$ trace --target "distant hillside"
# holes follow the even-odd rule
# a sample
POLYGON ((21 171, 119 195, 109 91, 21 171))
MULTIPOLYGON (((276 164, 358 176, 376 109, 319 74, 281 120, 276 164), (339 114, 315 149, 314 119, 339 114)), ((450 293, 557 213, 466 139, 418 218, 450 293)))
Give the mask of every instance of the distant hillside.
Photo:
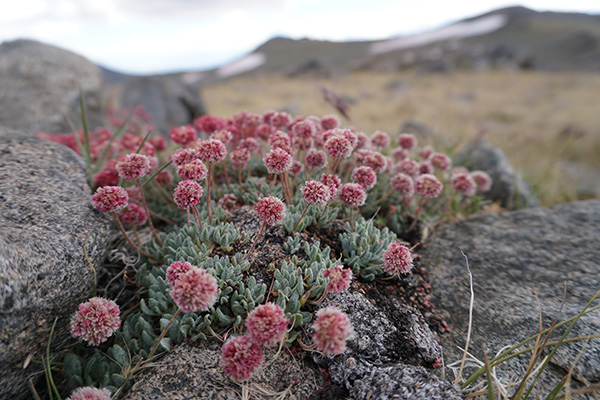
MULTIPOLYGON (((209 71, 197 71, 181 74, 188 83, 204 83, 241 74, 281 74, 287 76, 332 76, 359 69, 374 70, 394 70, 411 68, 426 72, 441 72, 457 69, 487 69, 492 68, 567 71, 600 71, 600 15, 556 12, 539 12, 523 7, 517 6, 497 10, 465 19, 443 27, 418 34, 375 41, 334 42, 305 39, 297 40, 279 37, 271 39, 237 61, 209 71)), ((110 79, 120 81, 126 78, 120 74, 112 74, 107 70, 110 79)))

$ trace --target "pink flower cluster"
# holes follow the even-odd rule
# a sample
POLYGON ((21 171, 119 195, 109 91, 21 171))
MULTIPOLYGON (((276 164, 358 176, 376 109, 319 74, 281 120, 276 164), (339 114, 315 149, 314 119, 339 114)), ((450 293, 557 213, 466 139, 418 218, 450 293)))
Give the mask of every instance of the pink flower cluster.
POLYGON ((285 172, 289 171, 292 166, 293 162, 293 158, 289 153, 284 150, 280 148, 275 148, 268 153, 267 153, 263 159, 265 165, 269 173, 274 174, 281 174, 285 172))
POLYGON ((124 160, 117 163, 116 165, 116 169, 120 177, 129 181, 139 178, 145 175, 149 172, 151 168, 150 160, 147 156, 140 154, 132 153, 127 155, 126 155, 124 160))
POLYGON ((186 209, 191 206, 193 206, 200 203, 203 192, 202 188, 197 182, 190 180, 185 180, 180 182, 174 190, 173 198, 179 209, 186 209))
POLYGON ((182 274, 190 270, 194 266, 189 262, 185 262, 177 261, 168 266, 166 271, 166 275, 167 283, 171 286, 173 286, 175 282, 179 277, 182 274))
POLYGON ((174 142, 181 145, 187 145, 195 141, 197 137, 197 132, 192 126, 188 125, 182 126, 176 126, 171 129, 168 134, 168 137, 174 142))
POLYGON ((214 305, 218 297, 218 287, 216 279, 211 275, 207 273, 204 269, 193 266, 190 269, 179 274, 172 284, 171 296, 176 304, 182 311, 187 312, 205 311, 214 305))
POLYGON ((111 393, 108 389, 104 388, 100 389, 92 387, 81 387, 76 389, 67 400, 111 400, 111 393))
POLYGON ((145 224, 147 220, 147 215, 145 209, 141 206, 135 203, 129 203, 123 210, 119 215, 121 221, 132 224, 138 226, 145 224))
POLYGON ((210 163, 211 162, 219 162, 225 159, 227 154, 227 150, 225 144, 219 140, 215 139, 209 139, 207 140, 199 141, 197 145, 198 146, 197 150, 198 158, 204 162, 210 163))
POLYGON ((329 200, 331 195, 331 191, 329 187, 322 183, 318 181, 311 180, 306 182, 302 189, 302 197, 307 203, 316 205, 323 206, 327 204, 329 200))
POLYGON ((368 190, 374 187, 377 182, 377 175, 374 170, 370 167, 366 166, 361 166, 363 167, 358 167, 353 170, 351 176, 352 182, 360 185, 364 190, 368 190))
POLYGON ((323 355, 328 356, 338 354, 342 354, 346 348, 346 341, 353 336, 353 328, 347 315, 332 306, 319 310, 316 315, 316 319, 311 327, 314 332, 312 338, 318 349, 323 355))
POLYGON ((92 204, 95 209, 105 212, 112 212, 120 210, 126 207, 129 197, 126 190, 119 186, 105 186, 97 189, 96 193, 92 197, 92 204))
POLYGON ((409 249, 405 246, 398 243, 391 243, 383 253, 383 259, 384 263, 383 268, 386 272, 392 275, 410 273, 413 266, 413 258, 409 249))
POLYGON ((261 347, 271 347, 281 342, 286 331, 286 328, 289 323, 289 319, 285 318, 284 311, 281 307, 273 303, 266 303, 255 308, 249 315, 246 321, 246 336, 252 341, 261 347))
POLYGON ((121 326, 120 313, 119 307, 114 301, 105 299, 100 297, 94 297, 86 302, 79 304, 78 309, 71 318, 71 335, 77 338, 81 338, 90 344, 96 346, 104 342, 121 326))
POLYGON ((184 180, 201 181, 207 178, 208 169, 200 159, 196 159, 184 164, 179 166, 177 172, 180 177, 184 180))
POLYGON ((324 271, 322 275, 326 278, 329 278, 329 282, 326 288, 326 291, 334 294, 338 294, 348 289, 350 285, 352 278, 352 271, 348 268, 344 269, 342 265, 337 265, 324 271))
POLYGON ((433 175, 429 174, 425 174, 417 177, 415 181, 415 192, 419 195, 425 198, 435 198, 439 196, 443 188, 443 184, 433 175))
POLYGON ((247 336, 235 336, 230 339, 223 345, 222 349, 220 365, 226 374, 236 381, 246 380, 250 378, 252 374, 258 367, 261 363, 263 359, 263 354, 261 348, 247 336))
POLYGON ((286 209, 285 206, 281 200, 272 196, 267 197, 258 199, 257 203, 254 207, 255 211, 261 220, 268 225, 278 225, 282 223, 285 216, 286 209))
POLYGON ((367 195, 361 185, 354 183, 348 183, 343 185, 340 189, 338 196, 344 205, 352 207, 359 207, 364 205, 367 195))

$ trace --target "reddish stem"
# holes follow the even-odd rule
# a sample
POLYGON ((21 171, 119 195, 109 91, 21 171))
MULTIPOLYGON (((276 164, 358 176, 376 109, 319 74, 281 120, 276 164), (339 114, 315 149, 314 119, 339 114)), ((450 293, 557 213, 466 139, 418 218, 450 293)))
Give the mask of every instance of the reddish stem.
POLYGON ((297 231, 296 230, 296 229, 300 223, 308 209, 310 204, 307 204, 307 205, 302 214, 300 218, 297 222, 293 229, 293 232, 297 231))
POLYGON ((266 225, 266 222, 263 222, 255 240, 248 252, 244 259, 242 260, 246 260, 248 258, 255 246, 263 232, 266 225))
POLYGON ((126 240, 139 252, 149 258, 155 259, 157 258, 145 252, 138 247, 131 239, 127 234, 116 212, 114 210, 112 213, 118 225, 126 240))
POLYGON ((192 205, 191 207, 195 218, 197 223, 198 223, 201 229, 202 230, 203 230, 203 226, 201 220, 198 210, 197 210, 195 205, 192 205))
POLYGON ((206 188, 207 186, 207 211, 208 215, 209 223, 212 224, 212 221, 210 209, 210 192, 211 186, 212 166, 212 162, 209 162, 209 168, 206 188))
POLYGON ((139 192, 142 200, 143 205, 148 216, 147 220, 148 220, 149 225, 159 245, 162 247, 162 242, 158 236, 158 235, 153 225, 149 210, 147 206, 140 179, 136 177, 136 182, 139 188, 139 192))

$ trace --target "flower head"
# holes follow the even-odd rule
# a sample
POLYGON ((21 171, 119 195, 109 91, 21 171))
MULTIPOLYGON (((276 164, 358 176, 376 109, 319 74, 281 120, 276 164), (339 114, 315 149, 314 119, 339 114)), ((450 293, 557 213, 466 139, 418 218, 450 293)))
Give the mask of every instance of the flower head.
POLYGON ((218 287, 216 279, 211 275, 207 273, 205 269, 193 267, 187 271, 180 274, 175 280, 172 285, 171 296, 179 308, 184 312, 206 311, 214 305, 218 297, 218 287))
POLYGON ((232 132, 228 130, 224 129, 213 132, 209 138, 218 140, 225 144, 229 143, 232 140, 233 136, 232 132))
POLYGON ((401 133, 398 137, 398 145, 403 148, 409 150, 415 148, 417 145, 417 140, 415 136, 411 134, 405 133, 401 133))
POLYGON ((196 159, 186 164, 180 165, 177 172, 180 177, 184 180, 201 181, 207 178, 208 169, 200 159, 196 159))
POLYGON ((197 151, 199 159, 205 162, 219 162, 226 158, 227 150, 225 144, 219 140, 215 139, 210 139, 199 141, 197 151))
POLYGON ((353 183, 348 183, 343 185, 340 189, 338 196, 344 205, 352 207, 359 207, 364 205, 367 195, 361 185, 353 183))
POLYGON ((422 174, 432 174, 435 172, 435 168, 433 166, 429 161, 425 160, 418 163, 419 165, 419 173, 422 174))
POLYGON ((225 127, 225 121, 217 117, 209 115, 204 115, 194 120, 194 124, 195 128, 202 132, 208 133, 212 133, 216 131, 225 127))
POLYGON ((329 282, 325 290, 334 294, 337 294, 349 288, 352 278, 352 272, 350 268, 344 269, 342 265, 337 265, 324 271, 322 275, 326 278, 329 278, 329 282))
POLYGON ((230 153, 230 156, 233 166, 239 168, 243 168, 248 162, 250 158, 250 152, 247 147, 244 147, 240 145, 235 150, 230 153))
POLYGON ((286 112, 275 112, 270 116, 269 123, 276 128, 280 129, 284 128, 284 129, 288 127, 288 126, 291 122, 291 116, 286 112))
POLYGON ((304 166, 304 165, 298 161, 296 160, 294 160, 291 167, 289 171, 291 175, 298 175, 303 172, 304 166))
POLYGON ((151 167, 150 160, 146 155, 133 153, 126 155, 124 160, 117 163, 116 165, 116 169, 120 177, 129 181, 141 177, 145 175, 150 171, 151 167))
POLYGON ((190 180, 185 180, 180 182, 174 190, 173 198, 179 209, 186 209, 189 207, 200 203, 203 192, 202 188, 197 182, 190 180))
POLYGON ((429 160, 434 167, 435 168, 439 170, 445 171, 449 169, 451 167, 452 163, 450 157, 443 153, 433 153, 429 158, 429 160))
POLYGON ((404 159, 399 162, 395 165, 393 169, 395 173, 402 173, 414 177, 420 175, 420 167, 419 163, 413 160, 409 159, 404 159))
POLYGON ((479 171, 473 171, 470 175, 472 179, 476 182, 477 186, 477 192, 484 193, 490 190, 492 185, 492 180, 490 176, 486 172, 477 170, 479 171))
POLYGON ((126 190, 119 186, 105 186, 97 189, 96 193, 92 197, 92 204, 95 209, 105 212, 111 212, 123 209, 127 204, 129 197, 126 190))
POLYGON ((257 204, 253 207, 260 219, 268 225, 277 225, 281 224, 284 218, 286 210, 285 206, 281 200, 276 197, 271 196, 267 197, 258 199, 257 204))
POLYGON ((311 168, 322 168, 326 166, 327 162, 327 154, 321 150, 317 150, 313 148, 308 150, 305 156, 305 161, 307 166, 311 168))
POLYGON ((196 140, 197 134, 196 130, 190 125, 186 125, 182 126, 176 126, 171 129, 168 134, 168 137, 174 142, 181 145, 186 145, 196 140))
POLYGON ((261 347, 270 347, 279 343, 283 338, 286 328, 289 323, 289 319, 285 318, 284 311, 280 306, 273 303, 266 303, 255 308, 249 315, 246 320, 246 336, 252 341, 261 347))
POLYGON ((318 181, 311 180, 306 182, 302 189, 302 198, 308 203, 312 204, 316 204, 322 206, 326 205, 329 200, 331 195, 331 191, 329 187, 323 183, 318 181))
POLYGON ((366 190, 368 190, 375 186, 377 182, 377 176, 374 170, 370 167, 366 166, 356 168, 352 171, 351 178, 353 183, 356 183, 363 187, 366 190))
POLYGON ((220 364, 225 373, 230 376, 233 380, 238 381, 249 379, 253 373, 262 361, 263 357, 262 351, 260 347, 246 336, 237 336, 231 338, 223 345, 220 364))
POLYGON ((143 207, 138 204, 134 203, 129 203, 123 210, 119 215, 121 221, 139 226, 145 224, 147 220, 147 215, 144 207, 143 207))
POLYGON ((389 145, 391 140, 388 134, 383 132, 377 131, 376 130, 371 137, 371 143, 375 148, 382 149, 388 146, 389 145))
POLYGON ((296 122, 292 125, 291 129, 293 133, 301 137, 308 138, 312 138, 317 132, 317 128, 314 122, 308 119, 304 119, 296 122))
POLYGON ((273 149, 278 148, 291 148, 292 144, 292 141, 289 135, 282 131, 278 130, 270 134, 268 138, 268 143, 273 149))
POLYGON ((334 158, 345 158, 349 157, 352 152, 353 148, 351 142, 342 136, 335 135, 331 137, 325 142, 324 147, 325 152, 334 158))
POLYGON ((409 155, 407 150, 401 147, 397 147, 391 152, 392 157, 396 162, 401 161, 408 158, 409 155))
POLYGON ((190 262, 186 262, 176 261, 167 267, 166 274, 166 278, 169 285, 172 286, 179 277, 182 274, 188 271, 194 267, 190 262))
POLYGON ((424 174, 419 176, 415 180, 415 190, 417 194, 426 198, 434 198, 439 196, 443 188, 443 184, 433 175, 429 174, 424 174))
POLYGON ((347 315, 340 311, 334 307, 328 307, 318 311, 316 315, 316 320, 311 326, 314 331, 312 338, 316 345, 318 350, 326 356, 343 353, 346 348, 346 341, 353 336, 353 329, 347 315))
POLYGON ((454 189, 458 192, 467 197, 471 197, 475 194, 477 189, 477 185, 474 179, 468 174, 454 174, 451 179, 451 184, 454 189))
POLYGON ((92 387, 81 387, 76 389, 67 400, 111 400, 111 393, 108 389, 104 388, 100 389, 92 387))
POLYGON ((392 275, 399 274, 410 273, 413 265, 413 259, 409 248, 398 243, 391 243, 384 252, 383 255, 383 259, 384 263, 383 268, 386 272, 392 275))
POLYGON ((173 178, 171 172, 167 170, 162 170, 155 176, 155 180, 159 185, 168 186, 172 184, 173 180, 173 178))
POLYGON ((340 125, 339 119, 336 116, 332 115, 327 115, 321 118, 321 125, 324 130, 328 130, 336 128, 340 125))
POLYGON ((356 160, 359 165, 371 167, 376 173, 380 173, 384 172, 387 168, 388 163, 386 157, 382 154, 376 151, 366 149, 362 149, 357 152, 356 156, 356 160))
POLYGON ((186 164, 187 164, 196 159, 199 159, 198 151, 194 148, 186 148, 184 149, 179 149, 174 152, 170 157, 173 161, 176 166, 180 166, 186 164))
POLYGON ((118 173, 115 169, 109 168, 105 168, 97 173, 94 178, 94 186, 98 188, 106 186, 117 186, 120 180, 118 173))
POLYGON ((120 313, 119 307, 114 301, 99 297, 94 297, 84 303, 79 304, 78 309, 71 318, 71 335, 75 337, 80 337, 92 345, 96 346, 104 342, 121 326, 120 313))
POLYGON ((427 145, 418 150, 417 154, 421 159, 426 160, 434 153, 434 149, 431 146, 427 145))
POLYGON ((292 166, 293 160, 291 155, 284 150, 280 148, 275 148, 265 155, 263 159, 265 165, 269 173, 276 174, 280 174, 288 171, 292 166))
POLYGON ((336 197, 339 189, 340 189, 341 185, 341 179, 336 175, 330 175, 322 174, 321 178, 321 182, 328 186, 331 192, 331 198, 332 198, 336 197))
POLYGON ((165 151, 167 146, 166 147, 166 142, 164 138, 162 136, 158 136, 153 138, 149 139, 149 141, 154 147, 157 152, 165 151))
POLYGON ((245 138, 239 142, 239 146, 237 147, 242 147, 247 149, 250 153, 260 150, 260 145, 258 141, 254 138, 245 138))
POLYGON ((402 173, 398 173, 391 179, 391 183, 394 190, 402 197, 406 198, 411 197, 414 193, 414 183, 413 179, 409 176, 402 173))

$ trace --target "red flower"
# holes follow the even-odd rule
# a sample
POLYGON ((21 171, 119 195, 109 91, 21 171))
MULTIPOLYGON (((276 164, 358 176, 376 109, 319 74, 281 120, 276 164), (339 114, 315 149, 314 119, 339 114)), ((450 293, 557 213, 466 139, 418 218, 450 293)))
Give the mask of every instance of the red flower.
POLYGON ((126 223, 130 223, 139 226, 145 224, 147 220, 147 215, 145 209, 141 206, 135 203, 129 203, 125 208, 119 215, 121 220, 126 223))
POLYGON ((111 393, 108 389, 104 388, 100 389, 87 386, 89 387, 81 387, 75 390, 67 400, 111 400, 111 393))
POLYGON ((403 133, 398 136, 398 145, 403 148, 409 150, 415 148, 417 145, 417 141, 414 135, 406 133, 403 133))
POLYGON ((317 346, 317 349, 327 356, 338 354, 342 354, 346 348, 346 341, 353 336, 353 329, 347 315, 333 307, 328 307, 318 311, 316 315, 316 320, 311 326, 314 331, 312 338, 317 346))
POLYGON ((119 186, 103 186, 105 187, 98 188, 96 192, 92 197, 92 204, 95 209, 105 212, 111 212, 123 209, 127 204, 129 197, 126 190, 119 186))
POLYGON ((326 166, 327 162, 327 156, 324 151, 313 149, 309 149, 305 156, 305 162, 308 167, 313 168, 322 168, 326 166))
POLYGON ((302 198, 308 203, 312 204, 316 204, 322 206, 326 205, 329 200, 331 195, 331 191, 329 187, 321 182, 312 180, 306 182, 302 189, 302 198))
POLYGON ((189 262, 185 262, 177 261, 168 266, 166 273, 166 278, 169 285, 173 286, 176 280, 178 279, 180 275, 188 271, 193 268, 198 268, 194 266, 189 262))
POLYGON ((477 192, 484 193, 490 190, 492 185, 492 180, 490 176, 486 172, 482 171, 473 171, 470 175, 477 185, 477 192))
POLYGON ((252 341, 261 347, 270 347, 280 343, 285 333, 287 325, 290 323, 289 319, 285 318, 284 311, 280 306, 273 303, 267 303, 257 307, 251 312, 246 320, 246 336, 252 341))
POLYGON ((183 126, 176 126, 171 129, 168 134, 168 137, 174 142, 181 145, 186 145, 191 143, 196 140, 197 136, 196 130, 190 125, 185 125, 183 126))
POLYGON ((146 155, 132 153, 127 155, 126 155, 124 160, 117 163, 115 167, 120 177, 129 181, 136 179, 145 175, 150 171, 151 167, 150 160, 146 155))
POLYGON ((276 174, 280 174, 289 170, 292 166, 293 161, 292 156, 285 151, 279 148, 275 148, 265 155, 263 159, 265 165, 269 173, 276 174))
POLYGON ((260 347, 246 336, 237 336, 230 339, 223 345, 220 364, 225 373, 230 376, 233 380, 237 381, 249 379, 253 373, 262 361, 263 357, 262 351, 260 347))
POLYGON ((428 198, 433 198, 438 197, 441 192, 443 188, 443 184, 433 175, 429 174, 424 174, 417 177, 415 181, 415 190, 418 195, 428 198))
POLYGON ((185 180, 180 182, 174 190, 173 198, 179 209, 186 209, 189 207, 200 203, 203 192, 202 188, 197 182, 190 180, 185 180))
POLYGON ((202 181, 207 177, 208 170, 204 163, 198 159, 186 164, 179 166, 178 171, 178 175, 184 180, 202 181))
POLYGON ((371 137, 371 142, 373 146, 379 149, 383 149, 389 145, 391 140, 388 134, 383 132, 377 131, 376 130, 371 137))
POLYGON ((114 301, 105 299, 100 297, 94 297, 84 303, 79 304, 78 309, 71 318, 71 335, 75 337, 80 337, 91 344, 96 346, 104 342, 121 326, 120 313, 119 307, 114 301))
POLYGON ((477 185, 474 179, 468 174, 457 174, 452 176, 451 180, 451 184, 454 189, 465 196, 468 197, 475 195, 477 189, 477 185))
POLYGON ((367 166, 363 166, 354 169, 351 176, 352 182, 360 185, 366 190, 370 189, 376 185, 377 181, 377 176, 374 170, 367 166))
POLYGON ((409 249, 405 246, 398 243, 391 243, 385 251, 384 250, 383 257, 384 263, 383 268, 386 272, 392 275, 399 274, 410 273, 413 266, 413 259, 409 249))
POLYGON ((199 159, 205 162, 219 162, 223 160, 227 156, 227 151, 226 147, 224 143, 218 140, 214 139, 209 139, 207 140, 199 141, 199 145, 197 150, 199 159))
POLYGON ((363 188, 358 184, 352 183, 348 183, 343 185, 340 189, 338 196, 344 205, 352 207, 359 207, 364 205, 367 196, 363 188))
POLYGON ((398 173, 391 179, 391 183, 394 190, 402 197, 406 198, 411 197, 414 193, 414 183, 413 179, 409 176, 402 173, 398 173))
POLYGON ((337 265, 324 271, 322 275, 326 278, 329 278, 329 282, 325 291, 337 294, 349 288, 352 278, 352 271, 348 268, 344 269, 342 265, 337 265))
POLYGON ((286 208, 282 201, 276 197, 271 196, 267 197, 258 199, 257 203, 254 207, 254 209, 262 221, 269 225, 277 225, 281 224, 285 216, 286 208))
POLYGON ((433 153, 429 158, 429 160, 434 167, 435 168, 439 170, 445 171, 449 169, 451 167, 452 163, 450 157, 443 153, 433 153))
POLYGON ((183 312, 198 311, 205 311, 214 305, 218 297, 218 287, 216 279, 202 268, 192 267, 188 271, 181 273, 173 283, 171 292, 171 296, 177 305, 183 312))

